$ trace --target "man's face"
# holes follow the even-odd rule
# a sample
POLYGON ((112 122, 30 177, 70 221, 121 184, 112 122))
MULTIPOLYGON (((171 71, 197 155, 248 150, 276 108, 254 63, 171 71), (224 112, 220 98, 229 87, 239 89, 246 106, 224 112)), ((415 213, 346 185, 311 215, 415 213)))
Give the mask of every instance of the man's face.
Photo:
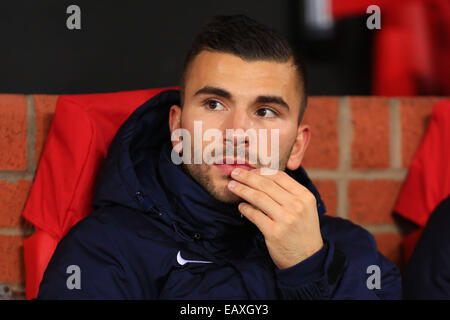
POLYGON ((227 187, 232 169, 238 167, 249 170, 256 168, 269 167, 274 168, 274 164, 261 163, 262 153, 273 157, 273 150, 279 153, 277 166, 281 171, 287 168, 294 170, 299 167, 309 140, 309 126, 298 126, 298 118, 302 98, 301 85, 295 67, 291 61, 284 63, 269 61, 245 61, 231 54, 207 51, 202 51, 192 61, 185 79, 184 103, 182 109, 178 106, 172 106, 169 119, 171 132, 180 128, 187 130, 192 138, 190 164, 183 164, 184 170, 214 197, 222 202, 235 203, 240 200, 237 196, 230 192, 227 187), (237 161, 238 150, 245 150, 246 165, 225 164, 231 160, 222 159, 224 164, 208 164, 204 161, 200 164, 195 164, 193 159, 195 152, 206 152, 207 145, 222 145, 224 155, 213 151, 216 160, 225 156, 225 150, 234 150, 234 160, 237 161), (194 121, 201 121, 202 133, 212 128, 221 131, 223 138, 218 141, 205 141, 202 137, 202 143, 194 146, 194 121), (236 129, 242 129, 242 133, 252 128, 257 134, 257 148, 250 148, 250 140, 248 136, 240 134, 236 129), (266 129, 265 150, 260 147, 261 134, 266 129), (278 141, 271 139, 271 131, 278 131, 278 141), (234 135, 227 134, 226 129, 234 129, 234 135), (250 161, 251 154, 257 157, 258 161, 250 161))

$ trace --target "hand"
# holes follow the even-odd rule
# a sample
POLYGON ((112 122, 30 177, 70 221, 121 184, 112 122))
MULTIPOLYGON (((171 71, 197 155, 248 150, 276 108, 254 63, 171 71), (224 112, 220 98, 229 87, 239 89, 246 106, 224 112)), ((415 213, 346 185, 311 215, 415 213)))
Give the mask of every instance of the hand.
POLYGON ((249 203, 240 203, 239 210, 244 216, 257 226, 263 235, 270 255, 276 266, 281 269, 288 268, 308 258, 323 247, 323 240, 321 235, 315 196, 306 188, 293 179, 283 171, 278 171, 272 175, 260 175, 260 168, 249 171, 237 168, 233 170, 231 177, 233 178, 228 185, 229 190, 249 203))

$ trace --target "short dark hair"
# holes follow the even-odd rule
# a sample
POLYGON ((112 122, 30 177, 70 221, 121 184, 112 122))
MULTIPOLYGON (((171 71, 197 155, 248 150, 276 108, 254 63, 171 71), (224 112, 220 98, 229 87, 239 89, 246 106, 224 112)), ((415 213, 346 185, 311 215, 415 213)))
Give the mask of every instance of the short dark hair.
POLYGON ((302 85, 302 99, 298 121, 300 123, 306 108, 307 96, 306 69, 299 54, 289 42, 278 32, 244 15, 219 15, 212 18, 210 22, 204 25, 193 41, 192 47, 186 55, 180 81, 180 91, 183 104, 186 75, 190 65, 194 58, 203 50, 213 51, 233 54, 245 60, 251 61, 260 60, 266 60, 278 62, 286 62, 292 59, 297 70, 300 82, 302 85))

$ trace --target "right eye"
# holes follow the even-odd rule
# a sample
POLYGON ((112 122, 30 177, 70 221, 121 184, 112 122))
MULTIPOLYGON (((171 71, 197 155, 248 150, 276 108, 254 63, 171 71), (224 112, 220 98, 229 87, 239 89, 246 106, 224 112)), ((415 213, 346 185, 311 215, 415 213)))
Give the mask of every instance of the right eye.
POLYGON ((215 111, 220 111, 224 109, 225 108, 221 103, 216 100, 214 100, 210 99, 206 101, 204 105, 208 110, 215 111))

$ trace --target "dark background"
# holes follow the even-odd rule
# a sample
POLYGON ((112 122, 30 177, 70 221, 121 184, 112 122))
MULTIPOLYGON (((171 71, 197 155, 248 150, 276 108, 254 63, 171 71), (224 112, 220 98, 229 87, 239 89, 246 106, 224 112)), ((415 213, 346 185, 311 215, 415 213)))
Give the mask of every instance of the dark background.
POLYGON ((309 95, 370 95, 370 70, 372 34, 365 26, 366 16, 336 21, 332 33, 325 38, 316 36, 305 28, 303 21, 303 5, 301 0, 226 0, 221 1, 207 0, 111 1, 95 0, 87 1, 41 0, 37 1, 13 1, 0 3, 0 93, 41 93, 56 94, 109 92, 178 85, 178 78, 184 58, 193 38, 203 24, 216 14, 245 14, 280 31, 296 46, 300 48, 308 68, 309 95), (77 4, 81 10, 81 30, 70 30, 66 28, 67 6, 77 4))

